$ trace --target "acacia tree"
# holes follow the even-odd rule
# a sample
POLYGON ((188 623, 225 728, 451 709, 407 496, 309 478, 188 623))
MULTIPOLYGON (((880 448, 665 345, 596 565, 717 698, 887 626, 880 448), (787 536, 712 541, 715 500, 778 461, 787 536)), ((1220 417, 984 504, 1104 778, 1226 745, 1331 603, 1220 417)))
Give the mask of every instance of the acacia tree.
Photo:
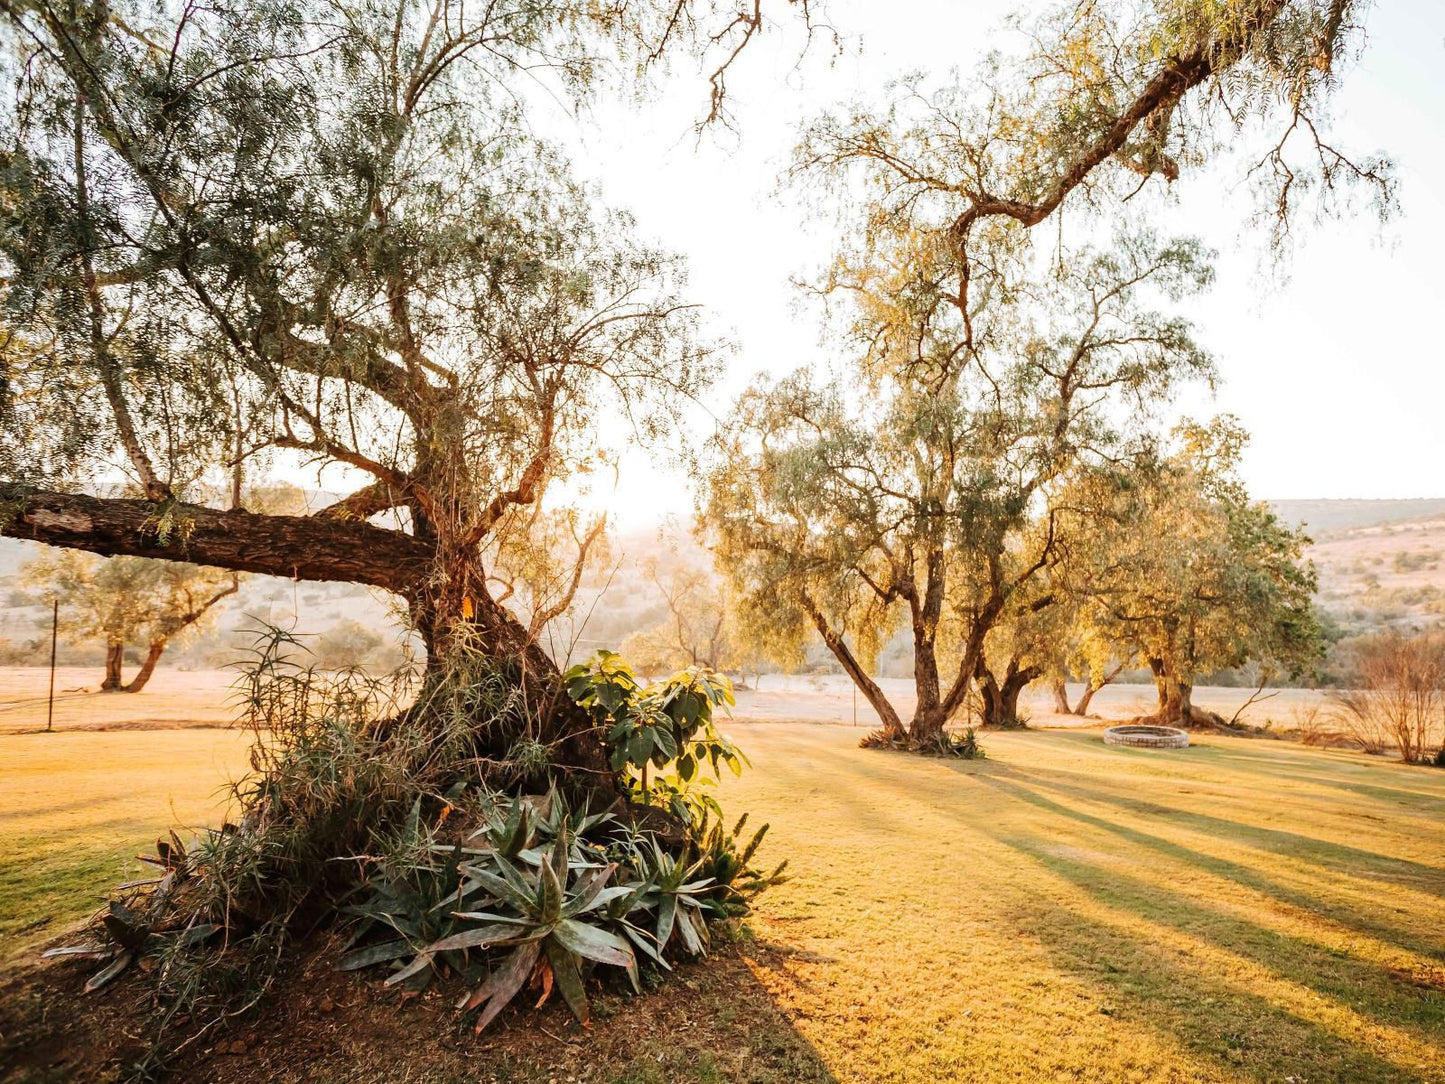
POLYGON ((1030 232, 1066 207, 1098 230, 1102 214, 1156 182, 1172 182, 1206 162, 1245 125, 1281 133, 1252 170, 1283 234, 1300 192, 1313 185, 1327 205, 1353 181, 1363 181, 1385 211, 1392 197, 1387 163, 1349 158, 1324 140, 1319 120, 1341 56, 1354 47, 1356 6, 1345 0, 1254 0, 1234 7, 1170 3, 1059 8, 1040 21, 1026 57, 991 60, 978 80, 929 92, 919 78, 904 82, 887 108, 823 117, 806 131, 793 175, 863 199, 858 219, 820 292, 850 309, 847 342, 859 365, 843 386, 862 389, 866 403, 805 375, 748 394, 737 431, 725 439, 710 496, 724 566, 756 601, 781 597, 779 621, 796 631, 811 623, 882 718, 884 739, 900 740, 904 726, 867 670, 897 611, 907 609, 913 631, 918 708, 907 732, 913 745, 933 744, 962 701, 993 626, 1015 592, 1049 562, 1051 546, 1017 560, 1013 576, 1004 573, 1014 537, 1045 500, 1048 487, 1081 451, 1110 452, 1109 392, 1156 398, 1185 370, 1202 368, 1182 329, 1113 312, 1170 260, 1082 257, 1061 239, 1047 260, 1030 246, 1030 232), (1046 261, 1055 270, 1048 286, 1037 270, 1046 261), (1073 313, 1050 310, 1060 295, 1073 313), (1132 262, 1141 278, 1115 273, 1132 262), (942 685, 942 666, 957 675, 942 685))
MULTIPOLYGON (((949 281, 947 252, 915 244, 913 231, 897 240, 888 274, 876 275, 862 259, 837 272, 863 300, 855 336, 864 349, 858 377, 867 392, 859 399, 805 371, 776 385, 763 383, 745 395, 710 480, 708 520, 717 532, 719 564, 745 602, 800 638, 815 630, 880 716, 887 741, 905 738, 903 723, 870 672, 878 650, 902 619, 912 638, 917 707, 905 735, 916 746, 934 742, 961 707, 976 677, 988 689, 987 637, 1012 609, 1037 609, 1050 601, 1028 593, 1053 560, 1059 539, 1050 495, 1079 470, 1126 453, 1134 425, 1183 378, 1212 372, 1185 322, 1157 311, 1149 302, 1177 298, 1207 283, 1210 274, 1197 245, 1186 240, 1162 244, 1146 234, 1125 239, 1110 253, 1081 252, 1035 283, 1018 282, 984 312, 962 313, 949 281)), ((1014 664, 991 702, 1005 712, 1038 669, 1014 664)))
POLYGON ((664 571, 655 557, 646 561, 646 572, 663 604, 665 614, 653 628, 637 631, 624 642, 623 652, 645 668, 662 671, 701 664, 721 671, 733 664, 727 602, 721 586, 708 569, 674 562, 664 571))
POLYGON ((1179 446, 1149 479, 1115 495, 1115 515, 1091 517, 1092 540, 1088 548, 1098 559, 1087 571, 1092 619, 1101 634, 1136 651, 1153 672, 1158 694, 1157 720, 1174 725, 1213 721, 1192 706, 1192 690, 1199 676, 1252 662, 1260 666, 1263 681, 1276 676, 1298 677, 1323 657, 1322 637, 1312 601, 1317 582, 1313 567, 1302 555, 1309 538, 1284 524, 1264 503, 1251 501, 1237 475, 1238 460, 1248 437, 1234 419, 1224 416, 1205 426, 1185 423, 1176 433, 1179 446))
MULTIPOLYGON (((675 258, 636 240, 626 216, 602 212, 525 122, 514 83, 549 71, 564 90, 584 96, 612 53, 651 63, 687 36, 720 57, 713 76, 715 112, 729 62, 760 28, 760 10, 742 17, 707 2, 652 4, 257 3, 241 8, 21 1, 3 4, 6 73, 18 90, 3 112, 1 244, 7 317, 0 473, 3 533, 103 554, 157 556, 234 570, 369 584, 401 595, 437 673, 459 629, 517 676, 560 762, 611 777, 586 715, 557 702, 554 662, 492 592, 485 557, 489 545, 595 448, 599 416, 631 417, 645 437, 664 436, 677 402, 707 381, 713 358, 697 338, 675 258), (339 469, 355 488, 336 504, 309 518, 210 508, 202 485, 279 454, 339 469), (125 472, 143 498, 115 499, 88 482, 125 472)), ((504 752, 507 734, 486 738, 504 752)))
POLYGON ((106 645, 105 671, 100 691, 139 692, 145 687, 172 639, 195 627, 215 612, 214 607, 239 590, 239 576, 184 563, 127 557, 103 559, 72 551, 33 561, 23 570, 27 580, 63 602, 67 608, 66 637, 77 643, 100 637, 106 645), (123 665, 126 646, 135 643, 146 644, 146 656, 130 682, 123 681, 123 665))

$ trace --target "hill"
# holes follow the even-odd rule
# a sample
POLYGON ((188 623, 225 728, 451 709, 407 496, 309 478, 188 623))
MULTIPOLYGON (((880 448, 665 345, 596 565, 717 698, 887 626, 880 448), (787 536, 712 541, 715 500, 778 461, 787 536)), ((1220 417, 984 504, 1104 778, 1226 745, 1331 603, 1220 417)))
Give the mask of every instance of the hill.
POLYGON ((1411 498, 1407 499, 1321 499, 1311 500, 1291 499, 1268 501, 1272 508, 1289 523, 1305 526, 1318 537, 1331 532, 1433 516, 1445 515, 1445 498, 1411 498))

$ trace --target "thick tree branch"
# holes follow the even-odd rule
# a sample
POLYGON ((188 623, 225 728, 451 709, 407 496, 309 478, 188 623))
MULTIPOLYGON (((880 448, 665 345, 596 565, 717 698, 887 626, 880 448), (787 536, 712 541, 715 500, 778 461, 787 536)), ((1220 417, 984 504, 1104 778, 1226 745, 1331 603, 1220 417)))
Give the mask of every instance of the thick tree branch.
POLYGON ((434 547, 410 535, 359 523, 324 522, 310 517, 256 515, 245 511, 225 511, 176 502, 160 506, 143 500, 106 498, 28 489, 9 483, 0 483, 0 534, 109 556, 122 555, 167 559, 228 569, 319 581, 363 583, 406 595, 414 593, 433 570, 434 547))

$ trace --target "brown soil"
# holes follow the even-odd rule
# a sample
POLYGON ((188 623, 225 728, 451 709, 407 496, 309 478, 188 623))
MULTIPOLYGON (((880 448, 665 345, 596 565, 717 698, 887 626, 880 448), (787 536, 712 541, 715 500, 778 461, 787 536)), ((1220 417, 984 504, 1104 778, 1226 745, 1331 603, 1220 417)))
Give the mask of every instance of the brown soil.
MULTIPOLYGON (((775 1081, 824 1082, 833 1080, 810 1046, 798 1036, 756 979, 755 970, 780 967, 786 951, 746 940, 721 946, 705 963, 682 966, 640 998, 592 983, 593 1022, 583 1029, 556 999, 536 1011, 525 993, 480 1038, 450 1006, 459 989, 447 983, 410 1002, 381 987, 381 972, 359 976, 332 970, 338 946, 329 941, 310 946, 255 1013, 206 1034, 166 1064, 167 1079, 237 1084, 409 1081, 490 1084, 518 1081, 775 1081)), ((0 1081, 46 1084, 122 1081, 146 1053, 153 1026, 146 1010, 151 988, 145 975, 134 974, 93 995, 80 992, 94 964, 49 961, 7 978, 0 986, 0 1081)), ((173 1042, 189 1037, 182 1027, 173 1042)))

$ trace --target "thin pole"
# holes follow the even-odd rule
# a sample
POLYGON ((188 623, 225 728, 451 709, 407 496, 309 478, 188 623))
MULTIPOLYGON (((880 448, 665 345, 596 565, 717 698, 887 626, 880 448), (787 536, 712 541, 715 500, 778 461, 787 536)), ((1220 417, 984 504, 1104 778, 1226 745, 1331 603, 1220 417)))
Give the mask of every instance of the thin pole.
POLYGON ((56 655, 56 648, 58 632, 58 597, 53 602, 52 639, 50 659, 49 689, 46 733, 53 732, 53 713, 56 655))
POLYGON ((852 698, 853 702, 853 725, 855 728, 858 724, 857 715, 857 686, 855 682, 853 685, 853 694, 852 698))

